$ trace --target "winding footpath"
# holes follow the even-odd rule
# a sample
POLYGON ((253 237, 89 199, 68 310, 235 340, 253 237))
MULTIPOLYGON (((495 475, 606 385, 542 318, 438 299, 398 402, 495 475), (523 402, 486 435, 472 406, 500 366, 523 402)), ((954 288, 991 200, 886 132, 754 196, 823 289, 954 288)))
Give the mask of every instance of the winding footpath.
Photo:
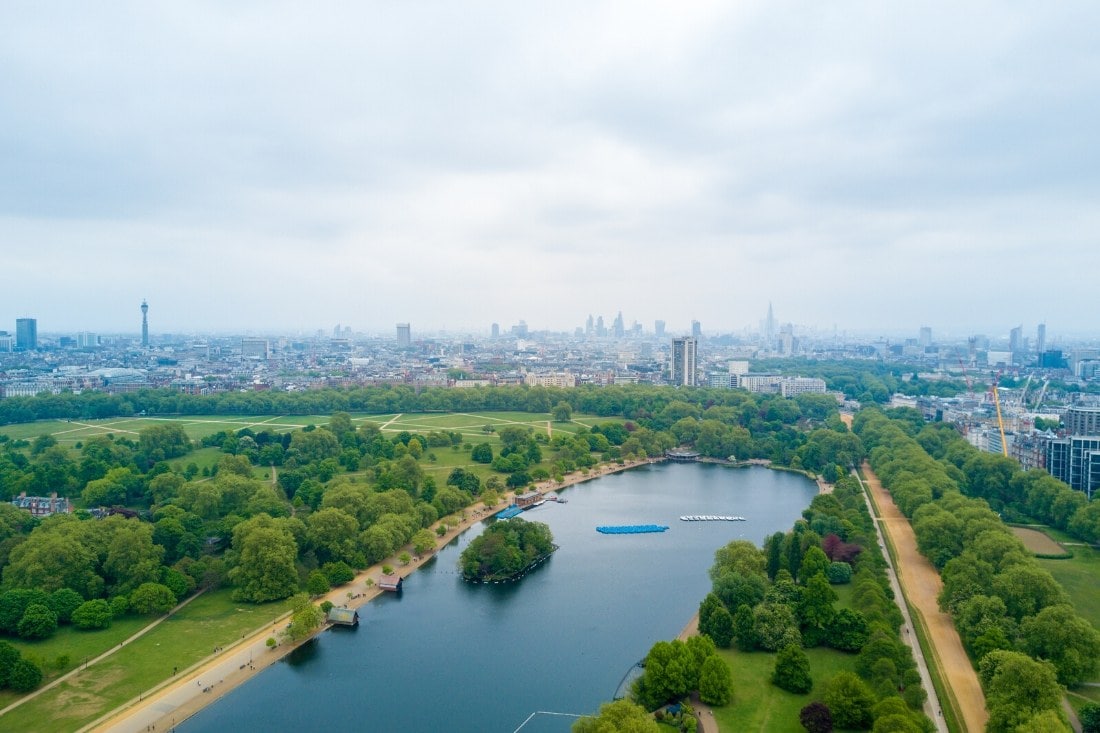
MULTIPOLYGON (((944 682, 950 691, 965 730, 971 733, 980 733, 984 731, 988 716, 985 706, 985 698, 976 673, 966 653, 950 616, 940 611, 937 600, 943 586, 937 569, 918 551, 915 534, 908 520, 900 511, 868 464, 864 463, 862 469, 870 494, 877 509, 876 524, 890 539, 896 553, 896 572, 906 604, 912 608, 923 622, 944 682)), ((938 709, 935 719, 938 724, 942 723, 938 709)), ((934 690, 929 686, 930 699, 934 690)))

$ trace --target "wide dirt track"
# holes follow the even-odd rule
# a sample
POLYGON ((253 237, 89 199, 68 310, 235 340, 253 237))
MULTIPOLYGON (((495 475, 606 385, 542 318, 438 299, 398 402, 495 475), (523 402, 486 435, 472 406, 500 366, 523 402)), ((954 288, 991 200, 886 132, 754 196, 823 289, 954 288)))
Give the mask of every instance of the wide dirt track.
POLYGON ((890 538, 896 552, 898 579, 911 606, 922 618, 935 654, 941 676, 952 691, 965 728, 971 733, 982 733, 988 719, 983 690, 950 617, 938 609, 937 597, 942 589, 942 582, 936 568, 918 551, 915 534, 907 518, 901 513, 868 464, 864 463, 862 469, 880 515, 879 519, 890 538))

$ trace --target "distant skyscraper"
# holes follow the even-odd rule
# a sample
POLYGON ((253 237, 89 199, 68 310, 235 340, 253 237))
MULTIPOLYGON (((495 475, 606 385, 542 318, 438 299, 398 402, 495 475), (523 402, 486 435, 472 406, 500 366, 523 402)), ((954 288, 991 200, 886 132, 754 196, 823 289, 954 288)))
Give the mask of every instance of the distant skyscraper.
POLYGON ((409 323, 398 323, 396 326, 396 335, 397 345, 400 347, 407 347, 411 345, 411 328, 409 323))
POLYGON ((625 330, 622 313, 619 311, 613 323, 613 336, 617 338, 622 338, 625 334, 625 330))
POLYGON ((585 326, 585 334, 587 337, 591 337, 595 335, 594 333, 595 329, 593 316, 589 313, 585 326))
POLYGON ((701 328, 701 323, 697 320, 692 320, 691 324, 691 328, 692 338, 697 340, 702 337, 701 328))
POLYGON ((495 339, 500 337, 500 327, 499 323, 491 323, 491 337, 495 339))
POLYGON ((597 318, 596 325, 596 336, 601 337, 605 337, 607 334, 607 330, 604 324, 604 321, 602 315, 597 318))
POLYGON ((656 338, 663 338, 665 334, 665 330, 666 324, 664 320, 655 320, 654 324, 655 334, 656 338))
POLYGON ((1040 323, 1037 327, 1036 352, 1040 355, 1044 353, 1046 346, 1046 328, 1045 323, 1040 323))
POLYGON ((919 346, 926 348, 930 347, 932 344, 932 327, 922 326, 919 333, 919 346))
POLYGON ((1023 348, 1023 338, 1022 325, 1021 325, 1011 329, 1009 339, 1009 351, 1014 354, 1019 353, 1023 348))
POLYGON ((149 307, 146 301, 144 299, 141 305, 142 319, 142 348, 149 348, 148 320, 147 315, 149 307))
POLYGON ((776 323, 771 302, 769 302, 767 316, 764 325, 764 338, 769 347, 770 347, 776 336, 776 323))
POLYGON ((21 318, 16 320, 16 349, 33 350, 37 349, 37 321, 33 318, 21 318))
POLYGON ((697 358, 697 342, 695 338, 684 337, 672 339, 672 350, 670 370, 672 384, 679 386, 696 386, 697 358))

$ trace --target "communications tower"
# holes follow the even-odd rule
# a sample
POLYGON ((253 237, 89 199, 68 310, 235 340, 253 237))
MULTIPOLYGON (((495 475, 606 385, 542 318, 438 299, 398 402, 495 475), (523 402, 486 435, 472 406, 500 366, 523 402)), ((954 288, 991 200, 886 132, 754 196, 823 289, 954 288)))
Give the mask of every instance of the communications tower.
POLYGON ((147 302, 143 299, 141 306, 142 316, 142 348, 149 348, 148 320, 147 318, 148 308, 147 302))

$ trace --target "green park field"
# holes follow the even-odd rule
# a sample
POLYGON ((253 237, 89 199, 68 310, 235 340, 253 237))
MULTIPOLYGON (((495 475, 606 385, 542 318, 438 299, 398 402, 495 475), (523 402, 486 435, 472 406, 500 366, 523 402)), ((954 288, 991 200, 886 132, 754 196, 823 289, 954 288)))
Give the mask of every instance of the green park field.
MULTIPOLYGON (((159 683, 173 677, 173 666, 181 673, 211 655, 215 646, 230 647, 244 636, 283 615, 289 607, 285 601, 260 605, 232 602, 229 588, 203 593, 141 638, 121 647, 109 657, 91 666, 0 717, 0 730, 75 730, 118 707, 159 683)), ((85 656, 94 656, 112 648, 139 628, 155 620, 147 617, 143 619, 124 619, 103 632, 82 632, 69 629, 46 641, 32 643, 13 641, 21 650, 51 658, 60 652, 72 656, 71 668, 81 665, 85 656)), ((6 691, 0 699, 0 705, 8 705, 17 697, 6 691)))
POLYGON ((714 715, 722 731, 767 731, 771 733, 806 733, 799 721, 799 713, 802 708, 820 697, 821 683, 827 678, 844 671, 854 671, 856 655, 822 648, 804 650, 809 659, 814 686, 810 693, 803 695, 794 694, 781 689, 770 682, 777 654, 762 652, 747 653, 734 650, 719 650, 719 654, 729 666, 732 674, 733 698, 729 705, 714 709, 714 715))

